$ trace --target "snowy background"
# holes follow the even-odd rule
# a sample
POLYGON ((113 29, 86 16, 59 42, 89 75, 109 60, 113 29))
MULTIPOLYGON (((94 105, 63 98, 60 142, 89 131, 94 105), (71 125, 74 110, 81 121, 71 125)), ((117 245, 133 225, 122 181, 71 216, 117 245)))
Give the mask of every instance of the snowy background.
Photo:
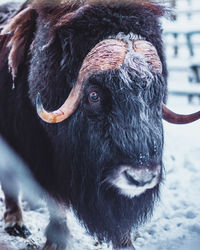
MULTIPOLYGON (((138 232, 133 235, 133 243, 137 250, 200 250, 200 139, 200 120, 189 125, 174 125, 164 122, 165 136, 164 164, 165 166, 165 180, 162 186, 161 191, 160 200, 156 205, 152 219, 143 226, 139 228, 138 232)), ((167 59, 170 72, 169 79, 169 91, 168 106, 177 112, 183 113, 194 112, 200 109, 200 98, 194 97, 190 104, 186 95, 173 95, 174 91, 179 92, 186 92, 192 90, 200 93, 200 85, 192 77, 192 82, 188 82, 191 77, 191 71, 190 67, 193 63, 200 64, 200 36, 198 40, 198 32, 193 41, 195 54, 191 56, 187 45, 186 34, 192 30, 196 31, 200 31, 200 2, 193 0, 177 0, 177 21, 172 24, 168 21, 164 21, 165 38, 167 59), (179 50, 177 56, 174 56, 174 46, 178 45, 179 50), (178 32, 178 39, 174 40, 173 31, 178 32), (192 12, 189 16, 188 11, 192 12)), ((38 249, 44 244, 45 240, 43 234, 48 221, 48 213, 45 205, 42 201, 38 201, 36 208, 32 209, 28 202, 22 199, 22 205, 24 212, 24 222, 33 234, 27 240, 16 237, 7 236, 4 230, 3 216, 4 210, 4 196, 0 190, 0 250, 38 249)), ((96 245, 96 240, 90 237, 76 220, 72 212, 68 212, 68 225, 71 231, 70 249, 81 250, 90 250, 111 249, 111 247, 104 245, 96 245)), ((1 150, 0 159, 3 155, 1 150)))

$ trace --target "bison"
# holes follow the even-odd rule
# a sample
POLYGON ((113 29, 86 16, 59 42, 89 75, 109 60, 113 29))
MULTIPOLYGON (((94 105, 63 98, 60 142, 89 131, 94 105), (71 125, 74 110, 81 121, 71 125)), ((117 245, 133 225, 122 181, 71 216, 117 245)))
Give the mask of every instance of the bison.
MULTIPOLYGON (((141 224, 152 214, 154 203, 159 195, 159 187, 162 180, 163 128, 162 119, 178 124, 192 122, 200 117, 200 112, 189 115, 177 115, 165 107, 167 91, 167 72, 162 40, 160 18, 167 12, 164 7, 152 1, 121 0, 53 0, 29 0, 16 9, 9 7, 10 11, 5 14, 6 6, 1 7, 0 62, 0 132, 6 140, 28 165, 35 179, 56 202, 50 206, 50 221, 46 231, 47 240, 44 249, 66 249, 69 232, 65 222, 65 214, 63 207, 72 207, 79 220, 83 223, 90 234, 106 242, 112 242, 114 249, 134 249, 130 236, 131 230, 141 224)), ((10 195, 7 181, 1 178, 2 187, 5 194, 6 211, 4 215, 5 227, 8 233, 25 237, 30 234, 23 221, 22 214, 18 201, 18 184, 13 181, 12 186, 15 192, 10 195)))

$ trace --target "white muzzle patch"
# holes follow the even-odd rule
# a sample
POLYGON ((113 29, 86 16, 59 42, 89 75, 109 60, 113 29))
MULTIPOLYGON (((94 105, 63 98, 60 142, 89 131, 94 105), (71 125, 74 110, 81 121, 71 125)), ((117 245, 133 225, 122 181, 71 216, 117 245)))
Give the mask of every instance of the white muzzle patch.
POLYGON ((144 168, 145 167, 137 168, 137 169, 132 167, 132 166, 121 165, 116 172, 113 177, 108 181, 119 190, 120 194, 124 195, 130 198, 133 198, 139 196, 145 192, 146 190, 154 188, 159 182, 160 178, 161 167, 162 166, 158 165, 152 169, 144 168))

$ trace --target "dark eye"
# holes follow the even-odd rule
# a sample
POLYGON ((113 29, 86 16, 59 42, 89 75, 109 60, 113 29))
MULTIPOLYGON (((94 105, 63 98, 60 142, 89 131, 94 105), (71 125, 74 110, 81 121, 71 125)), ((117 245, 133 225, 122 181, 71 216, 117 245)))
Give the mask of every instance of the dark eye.
POLYGON ((92 92, 88 95, 88 99, 90 103, 91 102, 95 103, 100 101, 100 97, 98 93, 94 91, 92 92))

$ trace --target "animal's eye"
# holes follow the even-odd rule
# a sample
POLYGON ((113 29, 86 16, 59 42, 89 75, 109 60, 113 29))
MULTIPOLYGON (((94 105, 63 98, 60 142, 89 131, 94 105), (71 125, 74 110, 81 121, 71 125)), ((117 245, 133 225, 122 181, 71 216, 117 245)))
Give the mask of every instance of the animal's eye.
POLYGON ((91 103, 96 103, 100 101, 100 97, 98 93, 94 91, 90 93, 89 92, 88 99, 90 103, 93 102, 91 103))

